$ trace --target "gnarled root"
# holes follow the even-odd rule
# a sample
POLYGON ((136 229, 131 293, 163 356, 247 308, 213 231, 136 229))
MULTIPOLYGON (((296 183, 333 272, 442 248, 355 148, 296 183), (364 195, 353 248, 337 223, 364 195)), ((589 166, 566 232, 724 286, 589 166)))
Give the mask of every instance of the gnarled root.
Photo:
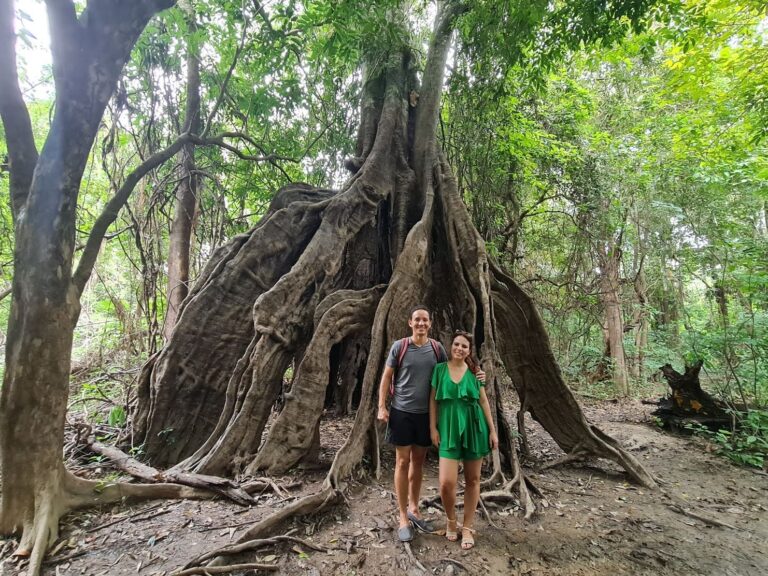
POLYGON ((511 377, 520 397, 524 399, 530 413, 545 429, 572 460, 585 454, 595 457, 602 457, 615 461, 624 468, 632 480, 649 488, 657 487, 655 480, 633 456, 627 452, 613 439, 588 423, 573 395, 564 382, 554 357, 542 320, 531 299, 513 280, 497 267, 492 266, 492 281, 496 320, 500 334, 504 334, 504 338, 499 340, 499 349, 508 373, 511 377))
POLYGON ((127 500, 203 498, 214 498, 214 493, 209 490, 202 490, 178 484, 161 483, 148 485, 137 485, 125 483, 105 484, 101 482, 81 479, 64 469, 62 464, 51 476, 50 481, 40 485, 34 493, 33 513, 18 512, 23 518, 20 543, 14 555, 29 558, 26 576, 37 576, 40 572, 45 553, 58 537, 58 527, 60 519, 69 512, 81 508, 123 502, 127 500))
POLYGON ((225 562, 225 556, 230 556, 262 547, 262 540, 265 535, 274 531, 277 527, 293 517, 317 513, 343 500, 341 492, 333 488, 326 482, 323 488, 317 492, 302 498, 258 522, 242 535, 235 544, 207 553, 201 562, 209 558, 213 558, 206 566, 222 566, 225 562))
POLYGON ((159 483, 178 484, 214 493, 231 500, 238 504, 246 506, 254 503, 253 498, 243 489, 231 480, 214 476, 172 471, 163 472, 139 462, 115 447, 102 444, 91 439, 87 445, 89 449, 110 459, 117 468, 137 478, 153 484, 159 483))

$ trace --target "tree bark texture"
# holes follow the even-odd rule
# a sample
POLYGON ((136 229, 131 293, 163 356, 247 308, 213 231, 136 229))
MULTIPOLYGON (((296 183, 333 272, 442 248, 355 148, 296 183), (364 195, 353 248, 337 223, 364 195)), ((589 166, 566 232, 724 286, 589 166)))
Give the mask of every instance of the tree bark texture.
MULTIPOLYGON (((435 135, 445 63, 456 5, 441 3, 418 103, 415 107, 410 53, 392 52, 366 68, 357 155, 347 163, 353 174, 338 193, 294 185, 279 191, 269 211, 256 228, 219 250, 186 301, 177 327, 167 346, 145 370, 136 417, 137 439, 152 462, 207 474, 282 473, 311 452, 330 380, 333 346, 365 346, 367 362, 359 391, 359 406, 350 436, 335 457, 324 488, 329 499, 365 455, 374 422, 375 393, 389 344, 407 333, 408 310, 417 302, 427 302, 433 310, 433 336, 447 343, 454 328, 471 330, 488 379, 486 386, 494 415, 504 414, 501 390, 504 369, 535 416, 572 457, 599 456, 619 461, 633 479, 652 487, 655 481, 630 454, 588 422, 561 377, 541 321, 530 299, 512 280, 489 262, 485 247, 464 206, 451 170, 439 153, 435 135), (281 388, 284 370, 294 359, 296 367, 293 383, 273 424, 266 432, 266 422, 281 388)), ((501 453, 512 454, 515 435, 507 433, 501 453)), ((494 459, 494 474, 501 473, 498 453, 494 459)))
POLYGON ((602 303, 604 315, 604 328, 606 347, 609 351, 611 363, 613 381, 619 394, 625 397, 629 392, 629 382, 625 352, 623 341, 624 333, 624 326, 621 297, 620 270, 622 250, 616 241, 601 254, 600 263, 601 268, 600 279, 600 298, 602 303))
MULTIPOLYGON (((200 183, 195 164, 195 145, 191 142, 184 145, 181 151, 181 178, 176 193, 176 203, 169 238, 167 306, 163 327, 164 340, 168 340, 177 320, 181 306, 189 291, 190 259, 191 242, 197 202, 198 190, 200 183)), ((186 7, 187 29, 188 33, 186 59, 187 76, 184 133, 200 134, 201 126, 200 91, 200 70, 199 49, 195 35, 197 28, 194 10, 186 7)))

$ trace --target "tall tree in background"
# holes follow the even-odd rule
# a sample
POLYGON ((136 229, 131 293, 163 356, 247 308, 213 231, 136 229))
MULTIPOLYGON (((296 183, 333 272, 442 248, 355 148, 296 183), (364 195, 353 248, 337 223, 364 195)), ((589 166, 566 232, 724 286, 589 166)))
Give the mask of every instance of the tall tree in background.
MULTIPOLYGON (((168 340, 176 323, 182 302, 187 297, 190 274, 190 253, 200 177, 197 173, 195 161, 195 143, 189 142, 184 145, 180 153, 181 174, 176 193, 176 201, 169 239, 167 304, 163 327, 164 339, 168 340)), ((189 0, 180 3, 187 25, 186 48, 186 100, 183 131, 200 135, 201 127, 200 81, 200 49, 194 4, 189 0)))

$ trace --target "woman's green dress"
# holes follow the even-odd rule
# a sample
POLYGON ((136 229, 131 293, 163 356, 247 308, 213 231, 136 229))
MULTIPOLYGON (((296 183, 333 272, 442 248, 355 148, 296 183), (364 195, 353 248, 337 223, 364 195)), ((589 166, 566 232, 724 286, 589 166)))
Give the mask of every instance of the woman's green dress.
POLYGON ((451 380, 447 363, 436 364, 433 372, 431 385, 436 391, 435 396, 438 406, 438 419, 437 426, 440 436, 439 452, 441 457, 462 460, 469 460, 482 458, 490 452, 489 431, 482 408, 479 403, 481 383, 468 368, 458 383, 451 380))

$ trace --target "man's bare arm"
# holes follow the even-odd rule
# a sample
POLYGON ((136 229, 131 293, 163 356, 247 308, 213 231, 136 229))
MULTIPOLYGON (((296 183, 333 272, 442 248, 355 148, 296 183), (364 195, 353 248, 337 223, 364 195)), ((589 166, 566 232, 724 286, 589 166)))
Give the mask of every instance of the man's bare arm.
POLYGON ((387 422, 389 418, 389 412, 387 408, 387 399, 389 395, 390 386, 392 382, 394 371, 392 367, 385 365, 380 383, 379 390, 378 413, 377 418, 382 421, 387 422))

